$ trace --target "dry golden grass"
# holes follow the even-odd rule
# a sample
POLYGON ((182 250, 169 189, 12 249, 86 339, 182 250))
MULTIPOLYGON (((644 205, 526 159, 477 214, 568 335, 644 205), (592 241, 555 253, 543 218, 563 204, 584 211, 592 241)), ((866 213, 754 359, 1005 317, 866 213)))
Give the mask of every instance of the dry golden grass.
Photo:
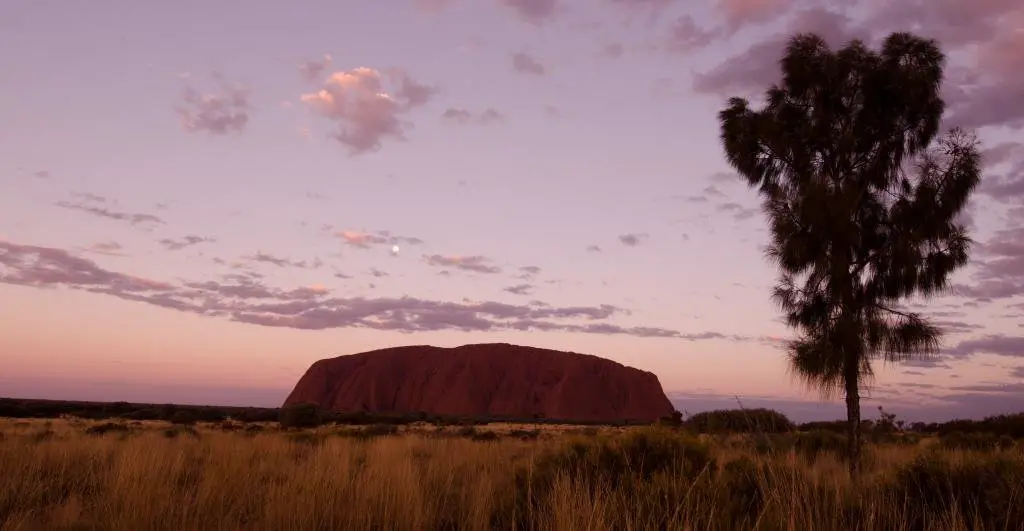
MULTIPOLYGON (((286 434, 269 425, 262 432, 224 431, 219 427, 173 428, 163 422, 123 423, 123 428, 99 435, 84 432, 101 423, 67 420, 49 422, 0 420, 0 531, 73 529, 162 530, 394 529, 399 530, 475 529, 611 530, 616 529, 984 529, 1014 529, 1014 504, 1024 507, 1024 473, 1010 479, 1009 487, 995 487, 987 475, 978 483, 988 496, 1011 497, 993 509, 966 505, 958 498, 978 494, 958 491, 959 483, 922 510, 922 500, 934 493, 890 487, 900 469, 931 452, 924 445, 871 447, 866 487, 855 489, 850 483, 844 464, 829 454, 810 462, 797 454, 761 455, 743 447, 743 440, 705 444, 668 431, 641 428, 628 432, 573 437, 565 427, 546 431, 534 441, 505 436, 486 441, 432 433, 432 427, 411 426, 398 436, 359 438, 338 427, 286 434), (641 457, 624 466, 615 458, 627 454, 641 457), (646 457, 664 462, 644 471, 646 457)), ((957 470, 999 458, 998 469, 1008 474, 1007 461, 1024 471, 1024 456, 1015 451, 986 454, 948 452, 934 459, 951 469, 950 482, 960 481, 957 470)), ((492 426, 500 434, 527 429, 521 426, 492 426)))

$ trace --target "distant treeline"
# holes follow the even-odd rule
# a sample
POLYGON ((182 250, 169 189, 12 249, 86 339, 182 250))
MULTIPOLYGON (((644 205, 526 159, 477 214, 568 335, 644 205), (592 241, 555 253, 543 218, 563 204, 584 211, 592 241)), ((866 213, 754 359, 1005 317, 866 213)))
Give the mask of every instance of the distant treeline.
MULTIPOLYGON (((780 433, 796 431, 807 432, 825 431, 845 434, 847 429, 846 420, 805 422, 797 425, 780 412, 768 409, 735 409, 702 412, 678 421, 683 427, 699 433, 780 433)), ((908 422, 897 420, 893 414, 880 409, 880 418, 876 420, 862 419, 862 429, 866 432, 910 432, 925 435, 936 435, 943 436, 960 433, 982 433, 1000 436, 1004 435, 1015 438, 1024 438, 1024 412, 1015 414, 991 416, 980 420, 961 419, 938 423, 908 422)), ((671 422, 669 418, 661 422, 671 422)))
MULTIPOLYGON (((64 416, 98 420, 119 418, 129 420, 159 420, 179 423, 236 421, 245 423, 256 422, 277 422, 289 415, 289 411, 276 408, 131 403, 125 402, 95 402, 0 398, 0 417, 23 418, 56 418, 64 416)), ((676 426, 698 433, 775 433, 824 431, 844 434, 847 426, 843 420, 795 423, 778 411, 760 408, 707 411, 684 418, 680 413, 661 419, 658 423, 676 426)), ((405 424, 420 422, 448 425, 476 425, 492 423, 560 424, 617 426, 640 425, 644 422, 624 421, 614 423, 541 418, 481 417, 462 417, 431 415, 424 413, 342 413, 319 410, 316 423, 331 423, 357 425, 405 424)), ((879 420, 862 420, 863 428, 868 432, 900 431, 943 436, 954 434, 981 433, 1024 439, 1024 413, 992 416, 979 420, 954 420, 940 423, 908 422, 896 420, 894 415, 882 411, 879 420)))
MULTIPOLYGON (((0 398, 0 417, 23 418, 55 418, 66 416, 96 420, 119 418, 129 420, 156 420, 182 423, 203 422, 221 422, 229 419, 238 422, 276 422, 289 412, 280 408, 272 408, 133 403, 123 402, 96 402, 31 399, 0 398)), ((503 417, 449 416, 433 415, 421 412, 407 413, 371 413, 365 412, 343 413, 319 410, 317 414, 318 423, 331 423, 357 425, 406 424, 421 422, 448 425, 473 425, 497 423, 563 424, 605 426, 643 425, 648 423, 640 421, 624 421, 613 423, 537 417, 523 418, 503 417)))

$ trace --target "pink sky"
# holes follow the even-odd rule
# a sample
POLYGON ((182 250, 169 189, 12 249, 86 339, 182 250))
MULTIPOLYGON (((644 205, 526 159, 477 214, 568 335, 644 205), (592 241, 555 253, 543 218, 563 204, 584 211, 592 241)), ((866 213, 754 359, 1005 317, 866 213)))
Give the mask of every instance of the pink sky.
POLYGON ((763 403, 799 415, 841 415, 790 379, 777 341, 789 335, 767 297, 776 272, 764 261, 765 224, 754 194, 728 169, 719 143, 716 114, 729 95, 755 96, 775 79, 782 40, 794 31, 819 31, 837 46, 856 36, 873 43, 893 29, 936 37, 950 57, 946 93, 948 123, 976 128, 984 145, 986 173, 971 208, 976 246, 971 266, 956 274, 956 294, 926 302, 925 311, 946 327, 945 355, 935 363, 880 369, 873 402, 915 417, 975 416, 1024 408, 1024 77, 1024 7, 1012 0, 903 2, 767 0, 714 0, 702 4, 670 0, 422 0, 259 2, 235 0, 172 2, 10 0, 0 5, 0 48, 11 51, 0 62, 0 271, 0 396, 277 405, 311 361, 393 345, 506 342, 592 353, 656 373, 681 410, 763 403))

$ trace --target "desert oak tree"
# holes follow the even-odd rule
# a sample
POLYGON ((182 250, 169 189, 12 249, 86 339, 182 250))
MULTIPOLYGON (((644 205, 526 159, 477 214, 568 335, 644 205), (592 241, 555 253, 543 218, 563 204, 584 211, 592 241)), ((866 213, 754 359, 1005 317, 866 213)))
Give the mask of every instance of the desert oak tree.
POLYGON ((764 107, 755 111, 745 99, 733 97, 719 114, 721 138, 728 162, 751 187, 756 187, 771 230, 767 256, 781 272, 772 296, 797 336, 786 346, 792 372, 804 382, 831 396, 846 395, 850 473, 858 478, 861 442, 860 391, 873 377, 872 361, 898 362, 937 355, 941 331, 921 315, 899 305, 909 297, 927 297, 946 290, 950 273, 967 263, 971 241, 959 216, 980 179, 978 143, 972 135, 956 129, 939 134, 944 105, 940 93, 945 59, 936 42, 903 32, 889 35, 877 53, 856 40, 833 52, 815 33, 792 36, 781 59, 782 81, 766 90, 764 107))

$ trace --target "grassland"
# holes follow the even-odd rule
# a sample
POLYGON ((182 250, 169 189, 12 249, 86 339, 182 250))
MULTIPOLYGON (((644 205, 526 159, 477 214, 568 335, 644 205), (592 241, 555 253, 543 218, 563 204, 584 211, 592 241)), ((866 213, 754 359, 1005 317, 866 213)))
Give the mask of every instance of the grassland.
POLYGON ((836 529, 1020 529, 1024 518, 1024 443, 975 444, 965 451, 934 437, 895 437, 867 448, 868 473, 862 485, 852 486, 841 458, 841 443, 815 435, 695 435, 669 427, 578 428, 567 426, 490 425, 483 427, 439 427, 423 423, 405 425, 327 426, 306 430, 282 430, 274 423, 211 423, 183 426, 160 421, 18 420, 0 418, 0 530, 116 529, 131 530, 541 529, 546 530, 735 529, 795 530, 836 529))

